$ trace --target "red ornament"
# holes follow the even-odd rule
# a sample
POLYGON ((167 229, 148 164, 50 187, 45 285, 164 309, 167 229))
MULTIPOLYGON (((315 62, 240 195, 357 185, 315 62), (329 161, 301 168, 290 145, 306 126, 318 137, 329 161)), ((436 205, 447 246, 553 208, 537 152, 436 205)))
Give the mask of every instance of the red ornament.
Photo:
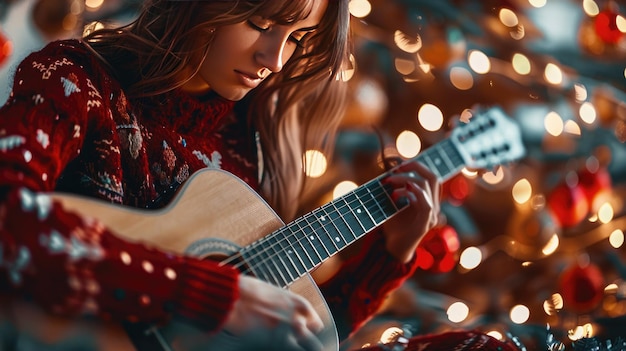
POLYGON ((596 33, 600 39, 604 42, 608 44, 616 44, 622 38, 624 33, 618 29, 617 23, 618 13, 615 12, 609 9, 600 12, 595 18, 594 25, 596 33))
POLYGON ((463 174, 459 174, 449 180, 442 185, 443 193, 443 198, 448 199, 452 204, 457 205, 461 205, 473 191, 473 184, 475 183, 469 181, 463 174))
POLYGON ((596 199, 601 200, 605 199, 611 192, 611 178, 607 168, 601 168, 594 172, 591 171, 585 168, 578 173, 579 183, 591 208, 596 209, 602 203, 596 203, 596 199))
POLYGON ((0 33, 0 65, 1 67, 12 53, 13 49, 13 47, 12 43, 1 31, 0 33))
POLYGON ((547 198, 547 204, 562 228, 575 226, 584 220, 589 211, 589 203, 581 186, 580 185, 570 186, 565 183, 561 183, 554 188, 547 198))
POLYGON ((570 308, 577 312, 582 313, 588 312, 596 308, 602 299, 605 285, 601 271, 595 264, 590 264, 583 266, 575 264, 564 271, 560 278, 560 292, 563 298, 565 308, 570 308))
POLYGON ((458 251, 460 247, 460 243, 458 235, 455 229, 448 225, 431 229, 425 236, 420 243, 417 250, 417 259, 418 267, 426 271, 438 273, 445 273, 451 271, 458 262, 458 251))

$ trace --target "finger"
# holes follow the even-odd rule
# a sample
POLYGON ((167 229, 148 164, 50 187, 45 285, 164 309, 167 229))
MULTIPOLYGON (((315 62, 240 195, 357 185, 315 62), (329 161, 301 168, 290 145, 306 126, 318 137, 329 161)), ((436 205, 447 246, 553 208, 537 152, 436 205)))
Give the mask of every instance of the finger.
POLYGON ((303 327, 298 331, 297 338, 297 344, 303 349, 307 351, 319 351, 323 350, 323 344, 319 339, 309 328, 303 327))
POLYGON ((298 295, 298 303, 296 307, 296 313, 302 315, 304 318, 306 328, 313 331, 317 333, 321 332, 324 328, 324 323, 319 315, 308 300, 298 295))

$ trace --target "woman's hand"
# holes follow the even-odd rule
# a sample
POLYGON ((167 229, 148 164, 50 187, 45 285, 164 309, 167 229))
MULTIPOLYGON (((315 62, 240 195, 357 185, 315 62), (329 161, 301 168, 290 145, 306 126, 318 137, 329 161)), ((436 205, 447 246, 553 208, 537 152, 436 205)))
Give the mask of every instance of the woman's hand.
POLYGON ((252 277, 241 275, 239 282, 239 297, 225 323, 224 330, 237 337, 244 338, 253 345, 256 350, 276 349, 285 350, 323 350, 323 345, 315 334, 321 332, 324 327, 322 320, 313 308, 309 301, 300 296, 252 277))
POLYGON ((430 170, 420 163, 415 161, 402 164, 393 169, 390 175, 384 179, 383 183, 393 186, 392 197, 398 207, 404 207, 400 212, 383 224, 382 228, 386 239, 386 247, 389 253, 401 261, 406 262, 411 260, 420 241, 425 234, 438 223, 440 207, 440 184, 436 177, 430 170))

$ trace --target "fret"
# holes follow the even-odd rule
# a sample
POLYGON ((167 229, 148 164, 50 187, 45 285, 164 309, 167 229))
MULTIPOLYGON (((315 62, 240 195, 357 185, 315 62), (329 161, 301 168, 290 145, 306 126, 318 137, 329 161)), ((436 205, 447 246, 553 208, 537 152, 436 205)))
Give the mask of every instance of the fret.
POLYGON ((340 211, 337 205, 337 201, 332 201, 328 206, 330 210, 328 214, 331 219, 331 221, 334 225, 336 227, 339 240, 343 242, 345 246, 353 241, 356 237, 349 224, 344 216, 346 211, 344 205, 344 211, 340 211), (351 235, 346 236, 349 232, 351 235))
POLYGON ((450 173, 455 169, 456 165, 454 165, 452 161, 448 155, 447 152, 444 151, 442 147, 434 147, 434 150, 438 153, 440 157, 447 166, 448 171, 446 174, 450 173))
POLYGON ((289 274, 292 281, 299 277, 307 271, 304 266, 303 262, 299 258, 299 256, 295 252, 294 246, 290 243, 286 234, 281 230, 267 237, 267 240, 274 253, 274 255, 280 259, 289 274), (294 260, 293 256, 295 255, 297 256, 294 260))
POLYGON ((339 210, 341 214, 343 219, 346 223, 352 237, 349 242, 353 242, 365 233, 368 232, 363 225, 362 225, 357 216, 356 210, 351 207, 346 197, 341 197, 334 202, 335 207, 339 210))
POLYGON ((379 181, 376 186, 370 187, 370 190, 379 207, 380 207, 384 217, 379 223, 387 219, 396 213, 397 213, 398 209, 395 204, 391 198, 390 194, 392 190, 390 185, 383 186, 379 181))
POLYGON ((370 215, 373 222, 376 225, 380 224, 385 218, 384 213, 382 209, 378 204, 378 202, 369 189, 371 185, 368 183, 367 185, 356 189, 355 192, 357 196, 362 202, 368 213, 370 215))
MULTIPOLYGON (((465 161, 461 155, 458 150, 454 145, 451 140, 447 139, 440 143, 441 147, 446 150, 445 152, 448 157, 454 165, 454 170, 458 170, 462 169, 465 165, 465 161)), ((450 174, 443 178, 444 180, 453 174, 450 174)))
POLYGON ((319 239, 318 235, 314 231, 312 227, 308 224, 304 218, 300 218, 289 225, 297 228, 307 240, 313 251, 314 255, 309 254, 309 250, 304 247, 303 241, 299 241, 300 246, 305 252, 311 263, 311 268, 315 267, 325 259, 322 257, 328 257, 328 253, 322 242, 319 239))
POLYGON ((440 157, 436 155, 432 155, 436 152, 435 148, 430 148, 432 149, 428 149, 421 155, 428 165, 428 168, 440 178, 444 175, 449 173, 450 170, 445 164, 440 157))
POLYGON ((280 267, 276 258, 276 253, 269 244, 266 237, 262 240, 258 242, 260 247, 259 254, 262 260, 270 270, 270 272, 276 279, 278 286, 284 286, 291 279, 283 272, 288 271, 287 267, 280 267))
POLYGON ((331 204, 327 204, 318 209, 325 216, 321 218, 327 218, 326 225, 322 227, 326 228, 326 232, 337 249, 338 251, 344 248, 347 244, 344 238, 342 237, 340 228, 344 228, 342 227, 345 226, 345 222, 340 218, 336 211, 333 210, 331 204))
POLYGON ((283 281, 281 284, 281 279, 274 273, 277 269, 272 269, 266 259, 266 255, 263 250, 257 250, 260 242, 258 242, 253 245, 249 247, 242 251, 242 254, 251 269, 254 273, 256 277, 274 285, 279 286, 284 286, 285 282, 283 281))
POLYGON ((290 247, 290 257, 295 255, 297 260, 300 264, 302 268, 301 275, 310 270, 315 264, 312 259, 309 253, 313 248, 308 246, 311 244, 305 240, 304 232, 301 231, 297 228, 292 227, 294 226, 290 226, 283 229, 288 232, 287 241, 291 242, 290 247))
POLYGON ((329 219, 320 207, 312 212, 312 215, 306 217, 308 223, 316 233, 319 233, 318 237, 319 237, 329 257, 336 253, 338 250, 338 248, 327 229, 328 226, 332 226, 329 219))
POLYGON ((363 229, 363 233, 367 232, 374 228, 376 225, 367 208, 359 197, 353 191, 343 196, 345 202, 347 203, 351 210, 351 212, 359 222, 359 223, 363 229))

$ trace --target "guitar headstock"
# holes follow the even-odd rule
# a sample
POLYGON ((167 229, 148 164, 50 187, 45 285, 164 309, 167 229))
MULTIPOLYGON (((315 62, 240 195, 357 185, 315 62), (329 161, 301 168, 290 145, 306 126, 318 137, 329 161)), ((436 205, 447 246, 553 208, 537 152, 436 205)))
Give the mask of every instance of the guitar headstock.
POLYGON ((472 117, 468 123, 462 123, 452 130, 450 138, 463 158, 466 166, 477 169, 491 169, 499 165, 518 160, 524 156, 526 151, 522 141, 521 132, 517 123, 507 116, 500 107, 493 107, 480 111, 472 117))

